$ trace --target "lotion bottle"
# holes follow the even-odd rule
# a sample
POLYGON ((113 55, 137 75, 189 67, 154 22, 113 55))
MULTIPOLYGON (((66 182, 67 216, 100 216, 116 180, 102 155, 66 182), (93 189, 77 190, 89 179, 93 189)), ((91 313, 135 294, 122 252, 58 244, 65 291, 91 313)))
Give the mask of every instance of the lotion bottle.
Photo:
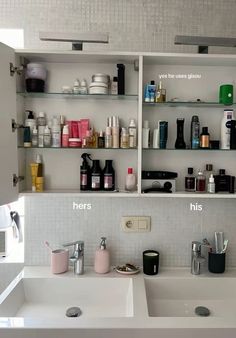
POLYGON ((149 148, 149 142, 150 134, 149 121, 145 120, 144 123, 144 125, 142 129, 142 147, 145 148, 149 148))
POLYGON ((224 115, 221 122, 221 131, 220 148, 223 149, 230 149, 230 128, 227 127, 226 124, 229 121, 234 119, 234 115, 233 113, 234 111, 230 109, 225 109, 224 111, 224 115))
POLYGON ((96 250, 95 254, 94 269, 96 273, 103 274, 108 273, 110 270, 110 254, 106 247, 106 237, 101 237, 101 240, 99 248, 96 250))

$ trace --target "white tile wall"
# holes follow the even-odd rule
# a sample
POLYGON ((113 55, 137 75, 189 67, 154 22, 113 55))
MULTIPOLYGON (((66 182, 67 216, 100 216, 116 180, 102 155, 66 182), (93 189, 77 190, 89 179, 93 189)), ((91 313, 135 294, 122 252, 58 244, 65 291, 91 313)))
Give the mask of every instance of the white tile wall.
POLYGON ((94 253, 101 237, 106 235, 111 252, 113 265, 127 262, 142 263, 142 251, 149 248, 160 250, 161 266, 188 266, 190 262, 191 240, 200 240, 206 237, 213 241, 214 231, 224 231, 226 237, 230 239, 228 254, 228 265, 236 266, 236 235, 235 226, 236 212, 234 200, 224 200, 157 198, 104 198, 87 198, 59 197, 48 198, 36 196, 32 198, 26 196, 25 201, 26 218, 25 223, 26 230, 25 237, 26 242, 25 263, 28 265, 49 264, 49 254, 43 242, 47 239, 55 249, 65 242, 76 240, 85 240, 85 264, 89 265, 93 264, 94 253), (121 231, 120 221, 123 215, 144 215, 151 216, 151 224, 152 228, 150 233, 125 233, 121 231), (72 210, 73 202, 80 203, 92 203, 92 210, 72 210), (190 211, 190 203, 198 203, 203 205, 203 212, 190 211))
MULTIPOLYGON (((200 239, 205 236, 211 238, 214 230, 224 229, 230 240, 230 245, 228 257, 228 264, 235 265, 236 259, 235 201, 222 201, 216 200, 204 201, 204 211, 200 214, 194 214, 189 211, 189 200, 159 199, 131 199, 128 204, 126 199, 93 199, 93 209, 89 212, 79 212, 73 211, 71 206, 74 198, 40 198, 26 199, 26 264, 48 264, 48 254, 43 244, 44 239, 48 240, 55 246, 65 241, 75 239, 84 239, 86 244, 86 263, 92 264, 93 254, 100 236, 107 235, 112 252, 113 263, 131 260, 139 264, 141 260, 141 253, 143 249, 151 247, 159 249, 161 253, 161 265, 189 265, 190 242, 194 239, 200 239), (119 227, 120 217, 129 214, 143 214, 152 216, 152 232, 148 234, 125 234, 121 232, 119 227)), ((236 9, 236 4, 235 0, 86 0, 0 0, 0 28, 23 28, 25 35, 25 48, 62 49, 70 48, 69 44, 41 42, 39 38, 39 31, 65 31, 69 32, 92 31, 109 32, 110 38, 109 45, 85 45, 85 49, 101 49, 146 51, 195 52, 198 48, 190 46, 175 46, 173 43, 175 34, 235 37, 236 25, 235 17, 236 9)), ((6 266, 1 266, 0 273, 5 276, 3 285, 17 273, 19 267, 11 265, 8 276, 6 266)), ((224 52, 224 48, 209 48, 213 52, 224 52)), ((235 53, 235 49, 225 49, 229 53, 235 53)))
MULTIPOLYGON (((69 32, 92 31, 110 32, 110 44, 106 45, 86 46, 87 49, 99 48, 117 50, 160 51, 183 51, 190 52, 197 51, 196 47, 186 46, 175 46, 173 43, 175 34, 231 37, 235 37, 236 23, 235 19, 236 5, 235 0, 117 0, 47 0, 0 0, 0 28, 23 28, 25 32, 25 48, 69 48, 70 44, 40 42, 38 32, 43 31, 69 32)), ((228 49, 228 52, 235 52, 235 49, 228 49)), ((215 49, 211 49, 222 52, 222 48, 215 49)))

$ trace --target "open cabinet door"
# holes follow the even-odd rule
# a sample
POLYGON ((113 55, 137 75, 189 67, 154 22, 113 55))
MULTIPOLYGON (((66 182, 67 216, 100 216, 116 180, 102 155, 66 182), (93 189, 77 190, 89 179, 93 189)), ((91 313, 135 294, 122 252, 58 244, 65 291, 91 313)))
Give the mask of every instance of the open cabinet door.
POLYGON ((16 75, 10 76, 10 63, 15 64, 15 54, 13 49, 1 43, 0 44, 0 205, 6 204, 16 200, 18 197, 18 189, 16 185, 14 188, 13 181, 13 173, 18 177, 17 162, 17 132, 12 132, 12 119, 16 120, 16 75))

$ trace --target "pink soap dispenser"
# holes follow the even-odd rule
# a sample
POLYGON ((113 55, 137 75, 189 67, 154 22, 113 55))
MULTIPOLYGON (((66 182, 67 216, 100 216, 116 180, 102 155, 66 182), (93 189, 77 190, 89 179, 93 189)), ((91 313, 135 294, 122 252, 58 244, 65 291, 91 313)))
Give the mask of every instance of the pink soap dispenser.
POLYGON ((95 255, 94 269, 96 273, 104 274, 109 272, 110 270, 110 254, 106 247, 106 237, 101 237, 100 247, 96 250, 95 255))

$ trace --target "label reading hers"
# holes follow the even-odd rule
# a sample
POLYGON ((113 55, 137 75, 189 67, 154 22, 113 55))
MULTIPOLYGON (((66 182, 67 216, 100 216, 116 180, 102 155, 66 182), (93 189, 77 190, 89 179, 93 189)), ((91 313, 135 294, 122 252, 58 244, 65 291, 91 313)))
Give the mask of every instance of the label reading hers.
POLYGON ((92 204, 90 203, 79 203, 73 202, 72 209, 75 210, 91 210, 92 208, 92 204))

